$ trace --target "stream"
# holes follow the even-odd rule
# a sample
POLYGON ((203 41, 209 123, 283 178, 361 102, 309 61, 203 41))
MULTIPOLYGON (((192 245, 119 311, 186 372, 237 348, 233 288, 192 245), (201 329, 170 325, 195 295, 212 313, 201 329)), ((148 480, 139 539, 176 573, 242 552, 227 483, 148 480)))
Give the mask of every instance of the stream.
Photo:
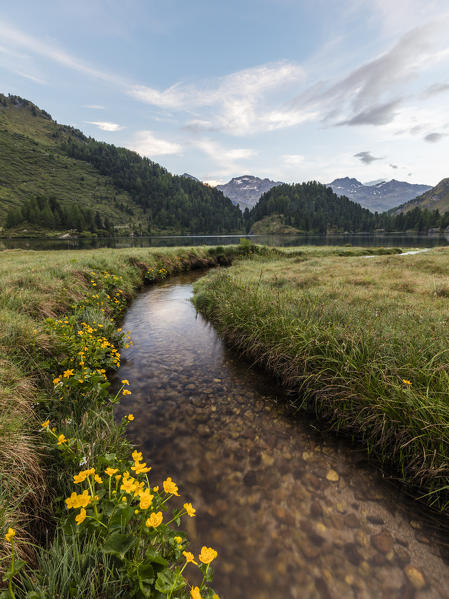
POLYGON ((152 467, 151 480, 156 485, 169 475, 179 484, 181 495, 197 509, 197 517, 184 519, 182 525, 192 541, 191 550, 197 554, 203 544, 218 550, 213 586, 222 599, 348 599, 352 598, 449 599, 449 526, 427 509, 408 498, 397 484, 382 478, 382 474, 367 462, 367 454, 347 441, 319 431, 316 421, 292 414, 288 397, 272 378, 252 366, 224 345, 212 326, 196 313, 191 301, 192 283, 205 273, 183 274, 143 291, 131 304, 122 326, 124 331, 130 331, 134 345, 122 351, 122 363, 116 379, 129 379, 132 395, 124 397, 116 412, 118 418, 132 411, 136 419, 127 427, 129 436, 152 467))

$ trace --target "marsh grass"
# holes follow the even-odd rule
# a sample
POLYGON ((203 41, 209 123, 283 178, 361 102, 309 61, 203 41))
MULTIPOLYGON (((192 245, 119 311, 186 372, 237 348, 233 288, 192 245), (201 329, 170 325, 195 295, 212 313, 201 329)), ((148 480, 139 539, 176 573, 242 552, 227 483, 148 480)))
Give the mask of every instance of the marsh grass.
POLYGON ((227 340, 252 359, 278 376, 288 388, 295 392, 297 410, 306 409, 332 424, 333 428, 360 440, 376 459, 393 465, 400 479, 413 487, 432 504, 444 509, 449 507, 449 346, 448 342, 449 308, 446 293, 449 283, 449 248, 439 248, 425 254, 404 256, 388 255, 367 259, 356 257, 358 250, 341 251, 346 257, 324 250, 320 255, 315 249, 303 252, 292 250, 291 257, 267 258, 254 257, 221 272, 213 272, 195 285, 195 304, 214 324, 227 340))

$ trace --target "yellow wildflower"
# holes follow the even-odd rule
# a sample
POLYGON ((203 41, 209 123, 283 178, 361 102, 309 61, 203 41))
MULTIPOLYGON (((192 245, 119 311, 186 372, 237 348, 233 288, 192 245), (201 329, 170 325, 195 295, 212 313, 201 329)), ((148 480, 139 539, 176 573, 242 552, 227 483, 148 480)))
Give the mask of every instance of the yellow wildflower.
POLYGON ((182 537, 178 536, 175 536, 174 539, 178 544, 181 544, 183 540, 182 537))
POLYGON ((159 490, 159 486, 154 486, 153 489, 153 490, 156 494, 159 490))
POLYGON ((163 483, 163 487, 165 492, 168 494, 172 494, 178 496, 179 496, 178 489, 177 485, 172 481, 171 477, 168 477, 163 483))
POLYGON ((125 379, 120 382, 124 385, 128 385, 130 384, 128 380, 126 379, 125 379))
POLYGON ((142 452, 138 452, 137 450, 134 450, 132 454, 132 458, 134 462, 138 462, 142 460, 142 452))
POLYGON ((211 563, 217 556, 217 551, 212 548, 208 548, 204 546, 203 546, 199 555, 199 558, 202 563, 207 564, 211 563))
POLYGON ((163 519, 163 515, 161 511, 157 513, 152 513, 145 523, 146 527, 152 527, 156 528, 161 524, 163 519))
POLYGON ((77 507, 78 496, 76 492, 72 492, 71 496, 70 497, 65 499, 66 505, 67 505, 67 509, 71 509, 77 507))
POLYGON ((97 474, 95 474, 94 479, 98 484, 102 484, 103 482, 103 481, 99 475, 97 474))
POLYGON ((11 542, 12 538, 14 537, 16 533, 15 530, 9 527, 8 530, 8 531, 5 535, 5 537, 6 541, 11 542))
POLYGON ((85 520, 86 516, 86 510, 83 508, 81 508, 80 512, 75 518, 77 525, 79 525, 85 520))
POLYGON ((64 372, 63 374, 64 378, 70 378, 70 376, 72 376, 74 372, 73 369, 69 369, 65 371, 64 372))
POLYGON ((120 490, 124 490, 126 493, 130 493, 134 490, 135 486, 135 482, 133 478, 131 477, 123 480, 123 482, 120 488, 120 490))
POLYGON ((57 444, 58 446, 62 444, 67 442, 68 440, 63 433, 58 436, 57 444))
POLYGON ((53 379, 53 384, 56 385, 61 381, 60 377, 57 377, 53 379))
POLYGON ((131 393, 132 392, 127 389, 124 389, 122 393, 123 396, 130 395, 131 393))
POLYGON ((78 495, 78 501, 79 507, 85 507, 91 503, 91 499, 92 499, 87 490, 84 490, 82 494, 78 495))
POLYGON ((140 493, 140 503, 139 505, 140 509, 144 510, 148 509, 151 505, 153 501, 154 496, 151 494, 149 489, 146 489, 146 490, 140 493))
POLYGON ((134 419, 134 415, 132 414, 128 414, 127 418, 129 421, 133 421, 134 419))
POLYGON ((183 506, 187 513, 190 517, 194 517, 196 514, 196 509, 194 508, 193 507, 191 503, 185 503, 184 506, 183 506))
POLYGON ((195 561, 194 556, 191 552, 183 551, 183 554, 185 558, 187 563, 193 563, 197 565, 199 564, 195 561))
POLYGON ((111 477, 119 470, 108 467, 105 471, 106 474, 111 477))
POLYGON ((193 587, 190 592, 191 598, 192 599, 202 599, 202 598, 199 587, 197 586, 195 587, 193 587))
POLYGON ((148 467, 147 468, 146 463, 138 463, 136 462, 134 466, 131 467, 132 470, 135 471, 136 474, 146 473, 150 471, 152 467, 148 467))
POLYGON ((406 379, 402 379, 402 382, 407 385, 412 385, 411 381, 406 379))
POLYGON ((40 425, 44 428, 48 428, 50 423, 50 420, 47 420, 40 425))

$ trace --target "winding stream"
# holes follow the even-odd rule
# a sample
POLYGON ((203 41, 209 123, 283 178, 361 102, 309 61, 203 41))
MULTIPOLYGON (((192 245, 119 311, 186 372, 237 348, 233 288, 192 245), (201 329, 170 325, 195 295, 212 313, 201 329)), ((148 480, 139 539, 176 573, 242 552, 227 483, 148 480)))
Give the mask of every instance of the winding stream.
POLYGON ((157 484, 169 474, 179 484, 181 493, 192 501, 198 515, 183 521, 196 553, 204 543, 219 550, 213 585, 222 599, 397 598, 406 599, 449 598, 449 535, 430 517, 429 512, 402 495, 396 485, 387 482, 366 461, 365 455, 344 441, 320 434, 309 420, 294 418, 288 411, 286 398, 270 377, 254 369, 226 348, 212 327, 196 311, 191 303, 192 283, 203 273, 191 273, 171 279, 140 294, 129 308, 122 329, 130 331, 134 344, 122 353, 123 361, 117 377, 130 380, 132 393, 118 408, 118 417, 131 412, 136 416, 127 431, 152 466, 152 480, 157 484))

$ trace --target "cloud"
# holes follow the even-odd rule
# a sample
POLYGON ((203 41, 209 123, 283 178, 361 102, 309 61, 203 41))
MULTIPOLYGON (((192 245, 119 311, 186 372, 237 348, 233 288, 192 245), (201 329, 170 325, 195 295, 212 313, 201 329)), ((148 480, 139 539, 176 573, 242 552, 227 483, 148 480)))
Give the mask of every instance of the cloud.
POLYGON ((241 135, 293 126, 311 118, 311 114, 281 105, 273 109, 266 106, 268 95, 278 93, 289 85, 296 84, 304 78, 304 71, 299 65, 285 61, 279 61, 234 72, 210 82, 204 82, 198 86, 178 83, 162 91, 140 85, 131 86, 128 90, 129 94, 139 100, 158 107, 171 110, 194 111, 201 110, 201 116, 191 119, 186 126, 191 132, 221 130, 236 135, 241 135))
POLYGON ((218 164, 219 167, 214 177, 219 176, 226 176, 243 170, 239 163, 243 160, 247 160, 256 156, 257 152, 255 150, 246 148, 226 148, 221 144, 209 138, 202 138, 191 141, 191 145, 204 153, 218 164))
POLYGON ((305 157, 303 155, 299 154, 285 154, 281 157, 284 163, 287 167, 296 167, 300 165, 304 162, 305 157))
POLYGON ((440 140, 444 138, 447 134, 437 132, 433 132, 428 134, 423 138, 426 142, 433 143, 439 142, 440 140))
POLYGON ((397 165, 390 163, 389 166, 393 169, 398 169, 398 165, 397 165))
POLYGON ((380 157, 376 157, 372 155, 370 151, 363 151, 358 153, 354 154, 354 157, 358 158, 361 162, 368 165, 375 161, 383 159, 380 157))
POLYGON ((84 105, 85 108, 93 109, 98 110, 103 110, 106 108, 102 105, 98 105, 92 104, 94 105, 84 105))
POLYGON ((397 115, 397 108, 410 94, 407 90, 408 85, 437 62, 447 58, 448 44, 446 33, 449 17, 444 13, 439 19, 413 29, 401 37, 391 49, 372 60, 368 61, 337 81, 330 85, 324 82, 317 82, 295 98, 294 107, 317 111, 323 121, 331 125, 385 125, 394 120, 397 115))
POLYGON ((337 123, 340 125, 383 125, 387 124, 393 120, 396 114, 395 110, 401 101, 394 100, 383 104, 371 107, 357 114, 348 120, 337 123))
POLYGON ((449 91, 449 83, 437 83, 428 87, 424 92, 424 97, 428 98, 434 96, 438 94, 444 93, 449 91))
POLYGON ((123 86, 125 83, 122 79, 110 73, 106 73, 87 64, 77 59, 55 45, 44 42, 13 27, 8 23, 4 21, 0 21, 0 38, 5 43, 12 45, 14 49, 18 47, 27 50, 70 68, 92 77, 123 86))
POLYGON ((124 126, 119 125, 119 124, 108 122, 101 122, 85 121, 88 123, 96 126, 100 129, 104 131, 111 132, 115 132, 124 129, 124 126))
POLYGON ((143 156, 151 157, 155 156, 175 154, 182 154, 182 147, 180 144, 162 139, 156 137, 152 131, 146 130, 142 130, 137 133, 132 141, 128 146, 131 149, 143 156))

